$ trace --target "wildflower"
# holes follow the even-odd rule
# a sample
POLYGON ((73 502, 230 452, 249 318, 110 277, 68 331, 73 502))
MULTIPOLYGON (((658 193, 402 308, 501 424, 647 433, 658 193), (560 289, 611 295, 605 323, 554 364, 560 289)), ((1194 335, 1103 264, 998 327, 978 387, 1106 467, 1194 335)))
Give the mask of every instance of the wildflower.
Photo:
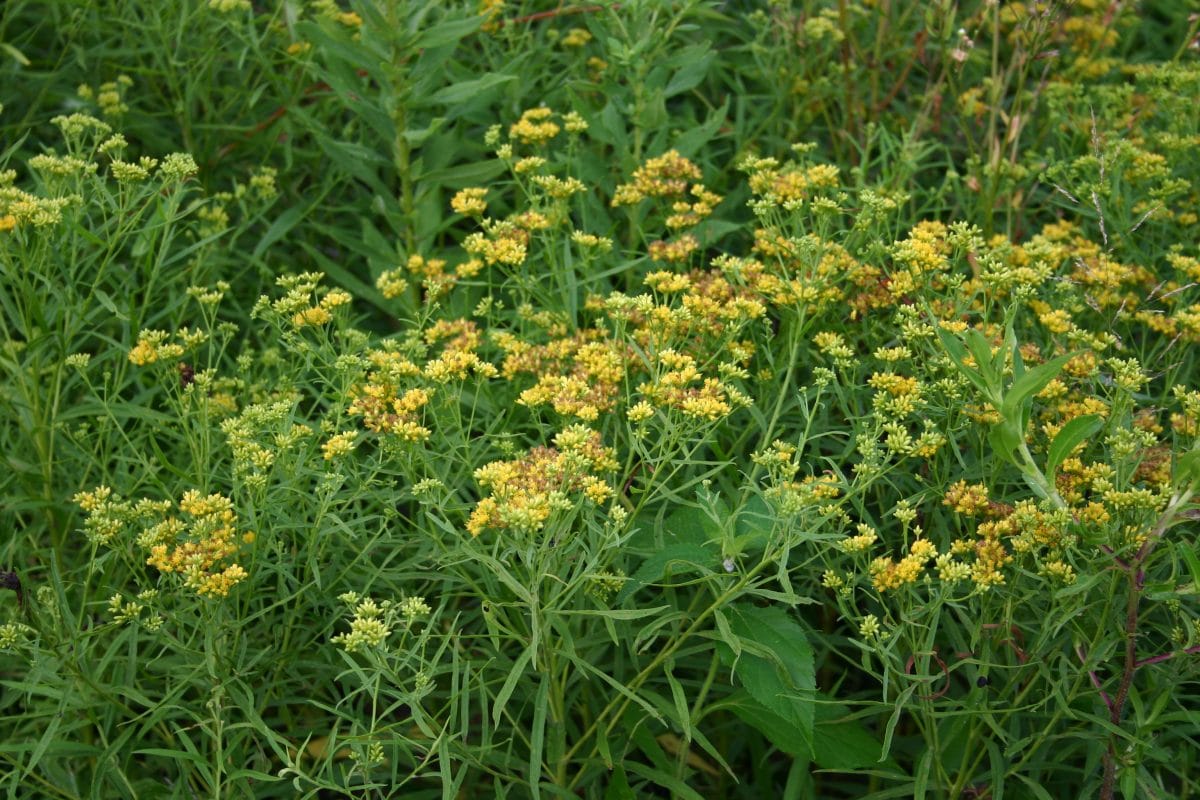
POLYGON ((347 454, 354 449, 356 434, 352 431, 347 431, 338 434, 327 440, 322 446, 323 458, 328 461, 347 454))
POLYGON ((165 157, 158 172, 172 182, 180 182, 191 176, 196 174, 199 170, 198 166, 192 156, 186 153, 173 153, 165 157))
POLYGON ((130 362, 138 366, 144 366, 162 360, 175 360, 184 354, 185 348, 181 345, 168 342, 169 333, 159 330, 144 330, 139 333, 137 344, 131 350, 128 357, 130 362))
POLYGON ((455 212, 468 216, 481 216, 487 210, 487 204, 485 198, 486 188, 472 187, 459 190, 451 200, 451 207, 455 212))
POLYGON ((571 240, 582 247, 596 250, 600 252, 606 252, 612 249, 613 243, 611 239, 606 237, 602 237, 578 231, 574 231, 571 236, 571 240))
POLYGON ((699 246, 698 240, 692 234, 686 234, 673 241, 657 241, 650 244, 648 250, 650 258, 661 261, 676 263, 686 261, 689 257, 699 246))
POLYGON ((843 552, 850 553, 861 553, 867 551, 878 539, 878 535, 874 528, 865 524, 859 524, 857 527, 857 535, 842 540, 837 543, 837 547, 843 552))
POLYGON ((430 614, 432 610, 426 602, 424 597, 406 597, 400 601, 398 610, 410 626, 417 618, 430 614))
POLYGON ((575 27, 569 30, 565 36, 560 41, 561 46, 568 48, 580 48, 584 46, 593 39, 592 35, 587 29, 575 27))
POLYGON ((957 513, 967 516, 975 516, 988 508, 987 487, 981 484, 968 485, 965 480, 960 480, 946 490, 942 504, 950 507, 957 513))
POLYGON ((632 182, 618 186, 612 201, 614 207, 636 203, 647 197, 658 197, 681 196, 686 193, 689 181, 697 180, 700 176, 700 169, 673 149, 661 156, 649 159, 635 171, 632 182))
POLYGON ((382 607, 370 598, 360 600, 352 593, 347 593, 341 599, 354 604, 353 617, 350 623, 350 631, 333 637, 332 641, 348 652, 353 653, 369 648, 381 647, 391 632, 391 624, 387 612, 391 610, 391 603, 385 603, 382 607))
POLYGON ((560 126, 551 120, 553 112, 544 106, 524 111, 519 120, 510 127, 509 136, 525 144, 541 144, 555 137, 560 132, 560 126))
POLYGON ((535 447, 517 460, 492 462, 475 471, 475 477, 480 486, 490 490, 490 496, 481 499, 467 521, 467 530, 475 537, 488 528, 501 529, 507 528, 535 532, 543 528, 555 512, 564 512, 573 507, 569 496, 577 491, 595 502, 601 502, 611 495, 611 489, 599 478, 599 474, 614 472, 618 466, 613 451, 602 445, 599 433, 584 426, 567 427, 554 437, 554 447, 535 447))

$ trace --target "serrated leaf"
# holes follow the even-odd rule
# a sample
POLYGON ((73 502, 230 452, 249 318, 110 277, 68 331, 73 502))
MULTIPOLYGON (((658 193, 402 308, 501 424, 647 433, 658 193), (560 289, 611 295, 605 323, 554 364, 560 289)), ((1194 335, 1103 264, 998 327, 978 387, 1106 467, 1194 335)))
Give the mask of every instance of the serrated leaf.
POLYGON ((1091 414, 1077 417, 1067 422, 1055 437, 1048 450, 1047 464, 1045 473, 1049 480, 1053 482, 1056 469, 1075 448, 1097 432, 1103 425, 1103 419, 1097 415, 1091 414))
POLYGON ((733 633, 742 639, 744 650, 734 666, 734 672, 749 694, 769 711, 781 717, 807 744, 811 754, 814 714, 815 680, 813 654, 803 628, 781 609, 740 604, 731 608, 730 627, 733 633))

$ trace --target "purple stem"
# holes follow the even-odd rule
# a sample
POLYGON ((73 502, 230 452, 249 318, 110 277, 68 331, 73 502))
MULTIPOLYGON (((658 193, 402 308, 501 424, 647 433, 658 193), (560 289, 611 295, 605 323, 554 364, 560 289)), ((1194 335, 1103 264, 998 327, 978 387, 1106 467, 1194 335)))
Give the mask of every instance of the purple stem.
POLYGON ((1135 662, 1135 668, 1136 668, 1166 661, 1182 653, 1191 655, 1196 654, 1200 654, 1200 645, 1196 645, 1180 651, 1174 651, 1154 656, 1135 662))
MULTIPOLYGON (((1114 710, 1111 699, 1103 689, 1100 681, 1094 670, 1089 670, 1088 674, 1093 685, 1099 692, 1107 707, 1110 713, 1114 710)), ((1081 646, 1076 646, 1076 653, 1082 665, 1085 661, 1085 657, 1081 646)))

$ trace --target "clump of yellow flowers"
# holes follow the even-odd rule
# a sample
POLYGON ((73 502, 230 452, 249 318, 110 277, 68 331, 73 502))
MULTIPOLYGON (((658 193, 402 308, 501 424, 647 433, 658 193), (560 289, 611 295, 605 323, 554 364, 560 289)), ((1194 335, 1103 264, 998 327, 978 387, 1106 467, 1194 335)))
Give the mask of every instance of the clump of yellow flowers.
POLYGON ((134 502, 123 500, 108 487, 102 486, 76 494, 73 501, 85 512, 84 531, 94 543, 117 547, 117 538, 133 526, 140 529, 132 539, 148 555, 145 563, 165 574, 180 574, 184 586, 202 597, 215 598, 225 597, 231 589, 247 577, 247 572, 233 559, 242 544, 254 540, 253 532, 238 532, 238 519, 231 500, 222 494, 204 495, 195 489, 186 491, 177 503, 178 514, 171 514, 173 502, 144 499, 134 502))
POLYGON ((569 511, 576 505, 571 495, 581 495, 593 504, 600 504, 611 496, 613 490, 600 475, 615 472, 618 466, 613 449, 603 445, 599 432, 576 424, 556 434, 551 447, 534 447, 517 460, 495 461, 477 470, 474 477, 480 486, 490 491, 490 495, 480 500, 467 522, 467 529, 474 537, 488 529, 514 529, 535 532, 543 528, 555 512, 569 511))

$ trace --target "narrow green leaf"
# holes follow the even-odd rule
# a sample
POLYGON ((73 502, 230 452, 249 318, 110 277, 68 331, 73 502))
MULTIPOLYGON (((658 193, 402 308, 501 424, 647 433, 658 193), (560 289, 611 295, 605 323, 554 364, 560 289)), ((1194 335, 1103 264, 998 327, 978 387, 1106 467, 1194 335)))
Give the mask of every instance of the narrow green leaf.
POLYGON ((676 796, 693 800, 705 800, 704 796, 700 794, 685 783, 664 770, 657 770, 635 761, 630 760, 625 765, 628 771, 648 780, 661 788, 669 790, 676 796))
POLYGON ((626 620, 638 619, 656 615, 671 608, 668 604, 649 608, 627 609, 580 609, 576 610, 560 609, 547 609, 547 614, 558 616, 592 616, 603 617, 611 619, 626 620))
POLYGON ((1182 540, 1175 542, 1177 552, 1181 554, 1188 567, 1192 577, 1192 594, 1200 594, 1200 555, 1197 554, 1195 542, 1182 540))
POLYGON ((293 206, 277 216, 263 234, 252 253, 254 259, 260 258, 270 246, 281 239, 301 221, 311 208, 311 206, 293 206))
POLYGON ((605 793, 605 800, 637 800, 637 796, 633 791, 629 784, 624 766, 618 763, 613 769, 605 793))
POLYGON ((676 721, 684 735, 689 741, 692 737, 691 717, 687 702, 687 696, 680 682, 674 675, 672 669, 668 668, 665 673, 671 691, 676 717, 676 721))
POLYGON ((532 658, 532 649, 525 649, 518 657, 511 668, 505 681, 497 695, 493 704, 492 717, 494 725, 499 726, 504 708, 514 691, 518 683, 525 674, 525 670, 532 658))
POLYGON ((534 714, 532 725, 528 775, 529 784, 532 796, 536 800, 541 796, 540 785, 542 766, 542 754, 544 749, 549 700, 549 690, 553 677, 547 674, 542 676, 534 703, 534 714))
POLYGON ((29 67, 31 62, 20 50, 8 43, 0 43, 0 48, 19 64, 24 67, 29 67))
POLYGON ((928 787, 929 775, 932 765, 932 760, 936 752, 933 748, 926 748, 920 757, 914 777, 913 794, 914 800, 924 800, 928 787))

